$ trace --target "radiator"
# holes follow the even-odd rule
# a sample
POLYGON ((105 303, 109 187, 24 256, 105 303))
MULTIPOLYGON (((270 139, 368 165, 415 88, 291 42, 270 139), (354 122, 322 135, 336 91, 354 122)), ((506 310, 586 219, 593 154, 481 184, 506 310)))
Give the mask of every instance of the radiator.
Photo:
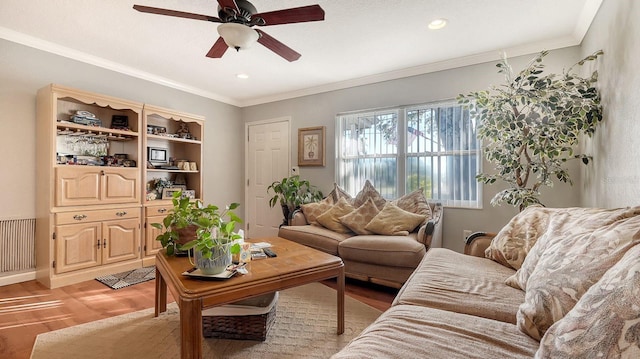
POLYGON ((35 219, 10 219, 6 220, 0 220, 0 274, 31 269, 35 269, 35 219))

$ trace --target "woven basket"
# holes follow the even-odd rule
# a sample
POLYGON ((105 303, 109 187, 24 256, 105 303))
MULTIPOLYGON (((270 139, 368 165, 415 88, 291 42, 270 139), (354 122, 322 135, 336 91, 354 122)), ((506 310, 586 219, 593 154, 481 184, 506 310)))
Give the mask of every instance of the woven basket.
MULTIPOLYGON (((276 313, 276 305, 277 297, 271 296, 272 300, 265 308, 270 308, 268 312, 262 314, 252 315, 203 315, 203 334, 205 338, 247 340, 264 341, 269 330, 275 321, 276 313)), ((224 310, 224 306, 219 308, 224 310)))

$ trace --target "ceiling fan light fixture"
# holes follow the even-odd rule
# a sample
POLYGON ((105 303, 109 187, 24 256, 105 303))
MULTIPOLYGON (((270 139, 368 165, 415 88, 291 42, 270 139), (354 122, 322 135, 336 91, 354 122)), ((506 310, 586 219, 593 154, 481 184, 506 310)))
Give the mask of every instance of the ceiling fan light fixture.
POLYGON ((447 19, 441 18, 440 18, 432 20, 428 25, 428 28, 432 30, 438 30, 444 28, 447 24, 447 19))
POLYGON ((248 26, 236 23, 224 23, 218 26, 217 30, 220 35, 228 46, 237 50, 249 48, 259 39, 259 33, 248 26))

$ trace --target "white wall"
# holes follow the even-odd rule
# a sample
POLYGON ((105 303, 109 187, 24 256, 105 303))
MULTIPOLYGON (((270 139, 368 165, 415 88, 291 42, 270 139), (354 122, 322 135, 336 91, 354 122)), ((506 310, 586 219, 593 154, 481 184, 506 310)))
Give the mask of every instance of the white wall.
MULTIPOLYGON (((485 89, 492 84, 502 84, 502 77, 497 73, 494 62, 460 68, 320 94, 248 107, 242 109, 242 118, 247 122, 287 116, 292 116, 292 147, 291 160, 293 164, 297 163, 297 128, 325 125, 327 129, 327 155, 326 167, 301 167, 301 177, 308 179, 327 193, 332 187, 335 176, 335 117, 336 113, 380 107, 420 103, 454 98, 460 93, 485 89)), ((461 252, 463 247, 463 230, 482 231, 498 231, 518 211, 510 206, 492 207, 488 202, 500 188, 496 186, 484 186, 483 206, 485 210, 476 210, 453 208, 445 208, 444 231, 444 246, 461 252)), ((547 206, 559 207, 574 206, 579 204, 581 183, 577 163, 571 167, 575 184, 572 188, 567 184, 558 184, 552 189, 544 189, 542 200, 547 206)), ((578 46, 554 51, 544 59, 548 70, 558 73, 572 65, 579 59, 580 50, 578 46)), ((525 66, 535 55, 530 55, 509 60, 516 71, 525 66)), ((485 163, 485 171, 491 167, 485 163)))
POLYGON ((240 110, 236 107, 162 86, 142 80, 0 39, 0 151, 3 159, 0 163, 0 185, 3 195, 3 203, 0 207, 0 219, 17 218, 35 218, 35 125, 36 91, 49 83, 53 83, 178 110, 205 116, 204 177, 205 201, 222 205, 235 201, 242 201, 244 197, 243 175, 244 125, 240 118, 240 110))
POLYGON ((609 208, 640 205, 640 161, 637 156, 640 145, 640 71, 638 67, 640 52, 640 2, 636 0, 605 0, 602 5, 582 44, 582 54, 585 56, 599 49, 605 52, 598 65, 599 77, 598 83, 601 93, 604 112, 603 126, 587 147, 596 154, 594 161, 595 171, 584 172, 583 205, 609 208))

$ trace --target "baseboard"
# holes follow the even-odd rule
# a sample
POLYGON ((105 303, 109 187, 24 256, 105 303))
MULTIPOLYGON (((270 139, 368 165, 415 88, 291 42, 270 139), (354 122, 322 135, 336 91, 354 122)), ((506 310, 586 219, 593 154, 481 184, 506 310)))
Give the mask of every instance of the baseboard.
POLYGON ((15 273, 11 273, 7 275, 0 276, 0 286, 2 286, 19 283, 37 279, 36 278, 36 274, 35 270, 30 270, 22 272, 15 273))

